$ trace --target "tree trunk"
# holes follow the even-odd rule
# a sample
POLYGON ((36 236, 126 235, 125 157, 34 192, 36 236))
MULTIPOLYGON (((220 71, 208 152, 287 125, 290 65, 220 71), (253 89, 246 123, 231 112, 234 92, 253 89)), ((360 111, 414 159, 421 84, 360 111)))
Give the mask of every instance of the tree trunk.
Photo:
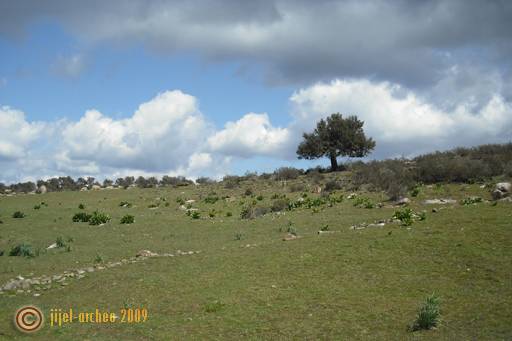
POLYGON ((338 169, 338 165, 336 155, 333 153, 329 155, 331 164, 331 171, 336 171, 338 169))

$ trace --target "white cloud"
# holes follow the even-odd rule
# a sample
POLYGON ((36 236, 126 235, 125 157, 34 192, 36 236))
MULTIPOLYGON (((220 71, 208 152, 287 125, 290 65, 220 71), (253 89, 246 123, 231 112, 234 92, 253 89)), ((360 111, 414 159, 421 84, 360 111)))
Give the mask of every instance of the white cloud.
POLYGON ((23 112, 5 106, 0 108, 0 160, 15 160, 25 156, 27 147, 40 136, 46 124, 39 122, 34 122, 30 123, 25 120, 25 116, 23 112))
MULTIPOLYGON (((292 114, 295 120, 288 128, 294 131, 310 131, 318 120, 338 111, 343 115, 356 115, 365 122, 364 130, 377 141, 376 156, 381 157, 416 154, 437 149, 444 149, 460 145, 474 145, 495 142, 507 142, 512 133, 512 107, 499 95, 493 95, 486 105, 477 110, 471 103, 463 102, 456 105, 452 111, 443 110, 432 104, 412 91, 388 82, 373 82, 366 80, 335 80, 329 83, 319 83, 296 92, 290 98, 293 107, 292 114)), ((296 133, 290 133, 293 137, 301 136, 296 133)))
POLYGON ((164 92, 139 107, 132 117, 125 119, 115 120, 95 110, 88 111, 78 122, 69 124, 63 131, 63 154, 70 160, 94 162, 104 167, 140 169, 146 171, 158 171, 163 172, 185 166, 190 155, 201 149, 211 128, 198 109, 196 98, 177 90, 164 92))
POLYGON ((282 153, 284 148, 289 140, 289 132, 286 128, 273 127, 267 114, 248 113, 236 122, 228 122, 223 130, 219 131, 207 140, 212 151, 222 153, 226 155, 237 156, 247 158, 253 157, 259 155, 278 155, 282 153))

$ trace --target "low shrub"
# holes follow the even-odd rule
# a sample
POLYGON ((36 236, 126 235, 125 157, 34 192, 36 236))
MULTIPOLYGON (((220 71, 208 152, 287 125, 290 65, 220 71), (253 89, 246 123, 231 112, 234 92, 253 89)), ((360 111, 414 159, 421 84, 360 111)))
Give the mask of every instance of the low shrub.
POLYGON ((195 211, 191 213, 192 220, 193 219, 200 219, 200 213, 197 211, 195 211))
POLYGON ((214 301, 209 303, 208 302, 205 306, 205 311, 208 313, 213 313, 221 310, 225 305, 225 304, 217 300, 214 301))
POLYGON ((104 259, 102 255, 98 254, 96 254, 94 261, 94 263, 103 263, 104 261, 104 259))
POLYGON ((276 212, 283 211, 287 209, 288 209, 290 200, 286 199, 277 199, 272 202, 270 209, 272 212, 276 212))
POLYGON ((292 192, 301 192, 305 190, 305 185, 301 183, 294 183, 289 186, 289 191, 292 192))
POLYGON ((482 198, 480 197, 468 197, 470 198, 465 198, 460 201, 460 204, 466 206, 475 204, 483 202, 482 198))
POLYGON ((208 204, 215 204, 219 199, 219 197, 215 195, 210 195, 206 197, 203 201, 208 204))
POLYGON ((396 219, 401 221, 403 226, 408 226, 412 225, 413 221, 413 211, 409 208, 404 208, 406 209, 396 211, 393 216, 393 219, 396 219))
POLYGON ((237 240, 242 240, 243 238, 243 234, 241 232, 237 232, 236 234, 235 232, 235 236, 234 239, 237 240))
POLYGON ((110 219, 111 219, 109 215, 101 212, 95 211, 94 211, 89 220, 89 225, 99 225, 107 223, 110 219))
POLYGON ((34 257, 35 255, 31 245, 27 243, 22 243, 12 247, 9 253, 9 256, 15 256, 30 257, 34 257))
POLYGON ((330 180, 325 184, 324 189, 325 192, 329 192, 342 189, 343 188, 340 182, 339 182, 335 180, 330 180))
POLYGON ((261 201, 265 198, 261 195, 258 195, 256 198, 256 200, 261 201))
POLYGON ((78 208, 83 210, 84 208, 85 210, 85 205, 81 203, 78 205, 78 208))
POLYGON ((19 211, 17 211, 13 213, 12 217, 15 218, 23 218, 27 216, 23 213, 24 212, 19 211))
POLYGON ((135 220, 133 215, 125 215, 121 218, 120 223, 123 224, 133 224, 135 220))
POLYGON ((60 236, 58 238, 57 236, 56 243, 57 247, 60 248, 66 247, 68 245, 64 242, 64 238, 60 236))
POLYGON ((356 197, 354 201, 353 206, 358 207, 366 208, 367 209, 371 209, 375 207, 375 205, 369 198, 365 197, 356 197))
POLYGON ((245 196, 249 196, 253 195, 253 192, 251 188, 247 188, 244 193, 245 196))
POLYGON ((241 219, 253 219, 264 215, 268 213, 270 210, 269 208, 260 206, 249 205, 249 206, 243 208, 240 215, 241 219))
POLYGON ((438 326, 440 319, 440 307, 439 309, 440 302, 439 297, 433 294, 428 296, 420 308, 416 319, 412 325, 411 328, 412 331, 425 330, 429 330, 433 328, 438 326))
POLYGON ((274 176, 276 180, 290 180, 298 178, 299 175, 303 173, 302 170, 297 169, 292 167, 282 167, 274 171, 274 176))
POLYGON ((73 215, 72 220, 74 222, 89 222, 91 215, 87 213, 83 212, 79 212, 73 215))
POLYGON ((35 210, 39 210, 41 207, 41 205, 37 204, 32 208, 35 210))
POLYGON ((233 215, 232 212, 228 212, 230 211, 226 212, 226 217, 231 217, 233 215))

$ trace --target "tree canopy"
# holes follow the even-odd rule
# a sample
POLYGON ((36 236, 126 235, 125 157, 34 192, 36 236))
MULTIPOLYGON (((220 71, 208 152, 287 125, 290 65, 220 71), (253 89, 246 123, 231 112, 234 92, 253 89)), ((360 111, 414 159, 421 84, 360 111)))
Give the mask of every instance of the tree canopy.
POLYGON ((325 120, 321 119, 312 133, 303 133, 303 140, 299 145, 297 149, 298 159, 314 159, 324 157, 329 157, 331 164, 331 169, 334 170, 338 169, 337 157, 341 156, 356 157, 363 157, 369 154, 374 148, 376 143, 372 138, 367 138, 363 130, 364 122, 360 120, 355 116, 349 116, 344 119, 340 113, 334 113, 325 120))

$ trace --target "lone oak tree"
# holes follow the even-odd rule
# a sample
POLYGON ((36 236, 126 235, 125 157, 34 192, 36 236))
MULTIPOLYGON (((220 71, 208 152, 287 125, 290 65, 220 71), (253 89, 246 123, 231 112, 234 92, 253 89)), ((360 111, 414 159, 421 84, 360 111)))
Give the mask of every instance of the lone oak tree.
POLYGON ((331 170, 338 170, 337 156, 359 157, 363 157, 369 154, 375 148, 375 141, 365 136, 363 129, 364 122, 360 120, 355 116, 349 116, 344 119, 340 113, 334 113, 325 120, 321 119, 317 124, 316 129, 311 133, 303 133, 304 140, 298 146, 297 153, 299 159, 314 159, 322 157, 329 157, 331 164, 331 170))

